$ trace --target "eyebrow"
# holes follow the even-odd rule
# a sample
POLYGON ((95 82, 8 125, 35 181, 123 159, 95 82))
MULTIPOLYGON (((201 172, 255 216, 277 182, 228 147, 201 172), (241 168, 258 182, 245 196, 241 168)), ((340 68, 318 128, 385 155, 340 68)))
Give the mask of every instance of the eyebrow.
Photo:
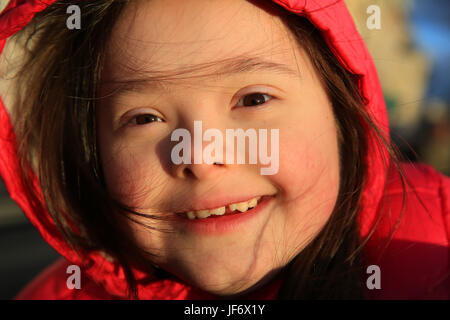
MULTIPOLYGON (((205 65, 191 67, 186 70, 180 72, 182 75, 190 72, 194 72, 199 69, 207 68, 210 66, 216 66, 215 71, 205 75, 201 75, 198 77, 220 77, 236 75, 245 73, 266 72, 272 72, 298 80, 300 77, 300 73, 298 69, 294 69, 290 66, 282 63, 265 60, 259 57, 249 56, 243 56, 235 58, 227 59, 225 61, 212 63, 205 65)), ((166 91, 168 90, 165 84, 172 81, 160 76, 154 76, 152 77, 144 77, 130 78, 119 80, 113 80, 105 81, 100 85, 115 84, 119 84, 120 86, 113 90, 113 94, 116 94, 131 91, 137 91, 146 88, 146 89, 151 88, 166 91)))

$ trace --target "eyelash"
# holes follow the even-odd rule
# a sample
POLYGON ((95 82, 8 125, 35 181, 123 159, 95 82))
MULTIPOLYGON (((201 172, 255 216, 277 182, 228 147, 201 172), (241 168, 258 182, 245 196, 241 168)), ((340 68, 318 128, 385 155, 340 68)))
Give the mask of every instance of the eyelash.
POLYGON ((147 123, 143 124, 139 124, 136 122, 137 118, 142 116, 149 117, 157 118, 160 120, 155 121, 151 121, 150 123, 157 122, 164 122, 161 118, 155 115, 148 113, 141 113, 143 114, 139 114, 131 118, 127 123, 127 124, 138 125, 144 125, 149 123, 147 123))
MULTIPOLYGON (((265 92, 253 92, 248 94, 247 94, 241 97, 238 102, 245 98, 246 97, 257 94, 265 96, 268 96, 272 98, 268 100, 271 101, 274 97, 271 95, 265 92)), ((267 101, 263 103, 256 106, 256 107, 261 106, 267 103, 267 101)))
MULTIPOLYGON (((134 123, 132 124, 135 125, 140 125, 132 122, 136 122, 137 117, 144 116, 148 117, 148 116, 161 119, 155 122, 164 122, 161 118, 155 115, 148 113, 142 113, 144 114, 139 114, 131 118, 128 122, 128 124, 134 123)), ((269 101, 275 98, 275 97, 267 93, 263 92, 252 92, 241 97, 238 101, 238 103, 243 99, 246 97, 257 94, 270 97, 269 101)), ((267 101, 265 102, 256 106, 251 108, 256 108, 263 105, 267 103, 267 101)), ((149 123, 152 123, 156 121, 153 121, 149 123)), ((238 107, 242 107, 244 106, 240 106, 238 107)), ((139 124, 142 125, 144 124, 139 124)))

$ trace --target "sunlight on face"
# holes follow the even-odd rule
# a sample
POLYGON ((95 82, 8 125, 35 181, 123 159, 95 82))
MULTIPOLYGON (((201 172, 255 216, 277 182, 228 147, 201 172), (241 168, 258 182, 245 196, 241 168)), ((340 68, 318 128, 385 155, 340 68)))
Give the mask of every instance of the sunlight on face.
POLYGON ((170 233, 154 231, 125 219, 124 223, 136 245, 158 255, 153 262, 199 288, 219 295, 230 295, 251 288, 285 265, 307 245, 322 228, 333 210, 338 195, 339 171, 337 133, 331 105, 308 59, 278 17, 249 2, 242 0, 213 1, 207 0, 156 0, 133 2, 128 6, 113 30, 103 78, 102 96, 107 95, 97 113, 100 155, 109 191, 127 204, 136 207, 140 212, 158 215, 167 212, 169 217, 197 203, 211 199, 251 198, 256 195, 273 195, 267 206, 248 218, 221 232, 204 233, 176 221, 161 222, 135 217, 141 222, 170 229, 170 233), (279 129, 279 171, 273 175, 260 175, 261 164, 183 164, 175 165, 170 158, 171 150, 176 143, 170 140, 171 133, 179 127, 193 132, 195 120, 202 120, 203 129, 216 128, 225 134, 225 129, 279 129), (231 73, 222 68, 233 59, 245 56, 267 62, 261 68, 231 73), (255 93, 269 94, 262 104, 242 105, 242 98, 255 93), (166 81, 135 81, 133 86, 118 89, 113 81, 142 79, 155 76, 166 81))

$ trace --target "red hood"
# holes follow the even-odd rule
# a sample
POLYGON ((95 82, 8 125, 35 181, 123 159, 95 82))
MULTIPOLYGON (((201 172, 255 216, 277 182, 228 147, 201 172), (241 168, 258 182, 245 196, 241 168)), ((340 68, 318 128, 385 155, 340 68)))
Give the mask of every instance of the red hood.
MULTIPOLYGON (((273 0, 278 4, 290 11, 307 18, 322 31, 330 47, 343 65, 351 72, 360 76, 359 89, 368 102, 367 107, 372 117, 389 138, 387 112, 377 74, 374 64, 366 47, 356 28, 351 16, 342 0, 324 0, 318 1, 296 0, 273 0)), ((18 178, 18 164, 16 154, 16 145, 13 131, 4 105, 0 99, 0 173, 10 194, 11 198, 17 202, 33 225, 37 228, 44 239, 58 252, 73 264, 84 266, 83 270, 104 287, 111 294, 120 296, 125 292, 126 282, 122 268, 107 260, 97 253, 93 253, 86 257, 79 257, 68 245, 56 227, 47 211, 29 201, 26 196, 18 178)), ((368 155, 368 181, 363 193, 362 208, 360 216, 361 227, 360 232, 362 237, 366 235, 374 220, 375 214, 384 189, 387 163, 383 163, 379 148, 371 137, 368 155)), ((35 13, 44 9, 56 0, 41 1, 35 0, 12 0, 0 17, 0 54, 4 46, 7 38, 22 28, 31 20, 35 13)), ((184 298, 191 289, 180 284, 166 280, 150 285, 144 283, 143 279, 146 275, 136 272, 139 296, 144 299, 153 298, 161 298, 166 295, 156 287, 172 291, 171 298, 184 298)))

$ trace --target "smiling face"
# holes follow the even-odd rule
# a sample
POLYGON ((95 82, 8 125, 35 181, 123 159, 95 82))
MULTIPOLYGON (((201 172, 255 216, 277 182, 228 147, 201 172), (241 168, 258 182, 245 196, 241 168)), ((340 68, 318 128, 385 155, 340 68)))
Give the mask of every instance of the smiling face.
POLYGON ((204 290, 221 295, 231 295, 250 288, 289 262, 316 236, 331 215, 337 199, 339 182, 339 160, 337 130, 331 105, 307 57, 278 17, 249 2, 241 0, 214 1, 206 0, 156 0, 131 2, 113 30, 102 81, 106 83, 101 89, 102 101, 97 113, 99 150, 107 187, 111 193, 140 212, 169 217, 167 222, 132 217, 140 222, 172 231, 168 233, 152 230, 126 219, 124 223, 136 245, 158 256, 152 262, 204 290), (171 141, 171 133, 178 128, 185 128, 194 136, 194 120, 202 121, 203 132, 210 128, 218 129, 225 136, 226 129, 256 129, 279 129, 279 171, 273 175, 261 175, 260 168, 268 165, 227 163, 221 165, 203 164, 173 164, 170 152, 177 142, 171 141), (260 204, 237 220, 218 218, 211 224, 180 217, 173 212, 215 207, 264 195, 269 196, 264 205, 260 204), (119 90, 114 81, 141 79, 150 75, 166 81, 138 81, 119 90), (230 61, 242 71, 231 70, 230 61), (242 58, 245 65, 236 63, 234 58, 242 58))

